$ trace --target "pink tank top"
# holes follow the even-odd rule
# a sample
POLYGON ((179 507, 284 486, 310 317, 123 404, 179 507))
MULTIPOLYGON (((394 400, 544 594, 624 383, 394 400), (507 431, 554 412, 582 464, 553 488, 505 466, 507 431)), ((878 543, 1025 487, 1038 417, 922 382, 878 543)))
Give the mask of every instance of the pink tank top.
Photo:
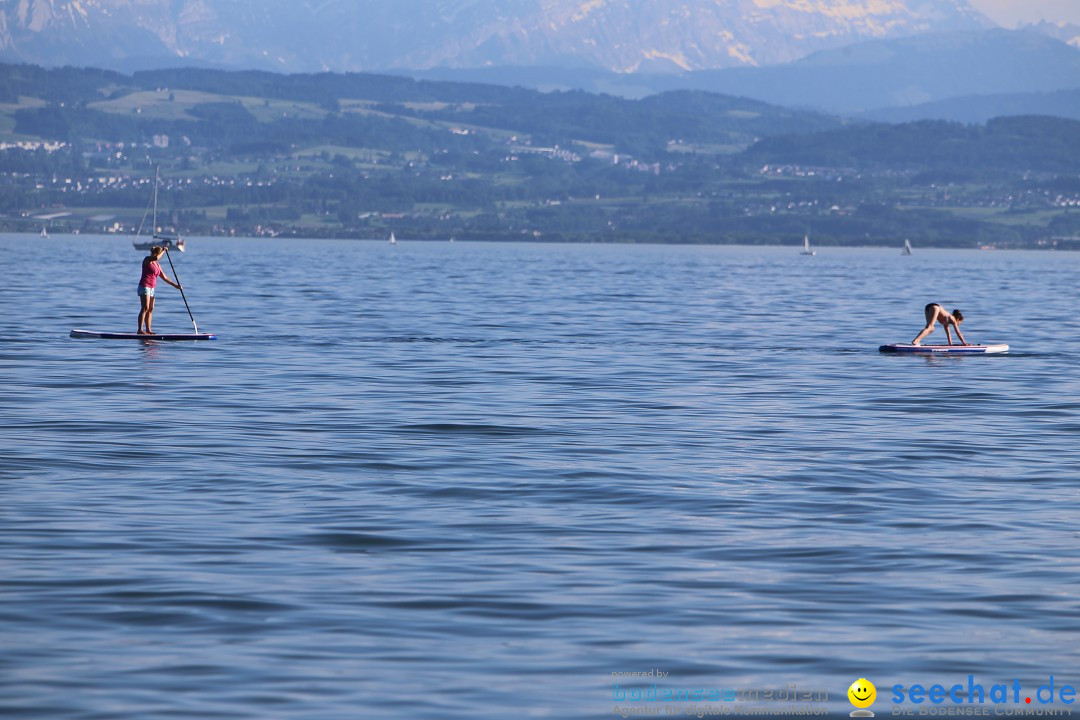
POLYGON ((148 258, 145 258, 142 265, 142 274, 139 285, 144 287, 151 288, 156 288, 157 279, 163 272, 159 263, 148 258))

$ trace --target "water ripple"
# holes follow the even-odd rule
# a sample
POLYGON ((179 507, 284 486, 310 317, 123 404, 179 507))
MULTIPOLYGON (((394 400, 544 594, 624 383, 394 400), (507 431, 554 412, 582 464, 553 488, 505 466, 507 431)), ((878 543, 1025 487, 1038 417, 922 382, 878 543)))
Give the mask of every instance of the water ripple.
MULTIPOLYGON (((68 339, 70 327, 122 328, 131 325, 133 252, 123 238, 93 238, 80 246, 81 272, 94 291, 25 303, 54 279, 55 257, 32 238, 4 236, 0 244, 9 273, 0 291, 0 533, 0 712, 10 718, 409 718, 611 717, 612 672, 662 667, 679 686, 829 688, 831 711, 847 713, 845 689, 858 676, 879 683, 1020 679, 1034 687, 1079 665, 1080 559, 1076 515, 1080 383, 1074 373, 1078 258, 1062 253, 829 251, 807 263, 791 248, 650 247, 319 242, 192 239, 181 270, 201 327, 219 334, 215 344, 101 343, 68 339), (997 358, 881 356, 875 348, 913 335, 927 297, 966 308, 965 336, 1011 343, 1013 351, 997 358), (325 282, 328 266, 353 268, 347 283, 325 282), (265 279, 237 292, 235 267, 265 279), (1030 307, 1059 320, 1055 327, 1029 322, 1030 307)), ((165 293, 154 322, 164 329, 191 326, 182 302, 165 293)))

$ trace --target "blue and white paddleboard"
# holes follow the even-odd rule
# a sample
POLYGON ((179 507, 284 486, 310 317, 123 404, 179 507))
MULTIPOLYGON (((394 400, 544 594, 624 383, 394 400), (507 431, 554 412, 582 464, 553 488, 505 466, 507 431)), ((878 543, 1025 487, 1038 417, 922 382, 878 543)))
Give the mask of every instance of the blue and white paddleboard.
POLYGON ((73 329, 69 336, 73 338, 113 339, 159 340, 164 341, 197 340, 216 340, 218 336, 208 333, 182 333, 146 334, 115 332, 104 332, 73 329))
POLYGON ((901 344, 880 345, 879 351, 883 353, 945 354, 977 354, 1006 353, 1009 349, 1008 344, 972 345, 923 345, 901 344))

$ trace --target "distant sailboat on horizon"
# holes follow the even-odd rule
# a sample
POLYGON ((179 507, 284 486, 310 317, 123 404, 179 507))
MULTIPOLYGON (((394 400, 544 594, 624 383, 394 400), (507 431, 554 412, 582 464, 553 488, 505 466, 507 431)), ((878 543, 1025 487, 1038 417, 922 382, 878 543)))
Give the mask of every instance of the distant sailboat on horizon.
POLYGON ((40 237, 43 239, 48 239, 49 237, 46 227, 43 225, 40 231, 40 237))
POLYGON ((816 255, 816 251, 811 249, 808 235, 804 235, 804 240, 803 249, 801 253, 803 255, 807 255, 812 256, 816 255))
POLYGON ((904 240, 904 246, 902 251, 902 255, 912 255, 912 249, 909 238, 904 240))
MULTIPOLYGON (((160 166, 155 172, 153 192, 151 199, 153 211, 149 236, 149 240, 140 242, 147 212, 145 212, 139 227, 136 231, 136 236, 133 242, 133 246, 136 250, 147 251, 158 245, 168 249, 174 249, 180 252, 185 252, 186 240, 178 235, 174 238, 158 234, 157 219, 158 197, 158 190, 160 183, 160 166)), ((147 211, 151 210, 148 204, 147 211)))
POLYGON ((389 244, 393 245, 397 244, 397 241, 393 231, 390 234, 389 240, 389 244))

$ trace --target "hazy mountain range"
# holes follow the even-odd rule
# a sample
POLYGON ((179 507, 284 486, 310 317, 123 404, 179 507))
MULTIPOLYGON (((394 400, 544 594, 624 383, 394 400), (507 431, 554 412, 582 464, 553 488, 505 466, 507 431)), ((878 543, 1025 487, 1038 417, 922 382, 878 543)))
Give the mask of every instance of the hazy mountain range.
POLYGON ((590 67, 615 72, 684 71, 779 64, 863 40, 990 28, 993 24, 963 0, 17 0, 0 0, 0 60, 39 64, 107 67, 124 71, 181 64, 209 64, 232 68, 257 68, 291 72, 526 66, 590 67))
POLYGON ((867 42, 818 53, 788 65, 698 72, 686 80, 692 88, 752 97, 779 105, 824 108, 847 115, 881 108, 917 105, 959 96, 1014 93, 1047 92, 1080 87, 1080 50, 1035 32, 994 30, 976 33, 931 34, 886 41, 867 42))
POLYGON ((676 75, 618 74, 601 71, 536 68, 438 69, 409 73, 430 79, 481 82, 554 90, 579 89, 636 97, 677 89, 692 89, 750 98, 782 106, 807 108, 844 115, 872 117, 879 120, 957 119, 976 123, 999 115, 1047 114, 1080 119, 1080 49, 1032 30, 1018 31, 996 29, 978 32, 931 34, 894 39, 868 41, 813 54, 798 61, 781 65, 698 71, 676 75))
POLYGON ((1016 32, 1000 29, 962 0, 393 0, 0 0, 0 61, 109 68, 127 72, 148 68, 187 67, 252 68, 286 72, 392 72, 433 79, 477 81, 545 89, 579 89, 635 97, 676 89, 704 90, 832 113, 889 118, 888 108, 904 108, 904 119, 948 116, 980 119, 1022 111, 1080 117, 1080 44, 1080 26, 1041 23, 1016 32))
POLYGON ((1080 25, 1065 23, 1052 23, 1044 21, 1024 27, 1024 29, 1039 33, 1062 41, 1075 47, 1080 48, 1080 25))

